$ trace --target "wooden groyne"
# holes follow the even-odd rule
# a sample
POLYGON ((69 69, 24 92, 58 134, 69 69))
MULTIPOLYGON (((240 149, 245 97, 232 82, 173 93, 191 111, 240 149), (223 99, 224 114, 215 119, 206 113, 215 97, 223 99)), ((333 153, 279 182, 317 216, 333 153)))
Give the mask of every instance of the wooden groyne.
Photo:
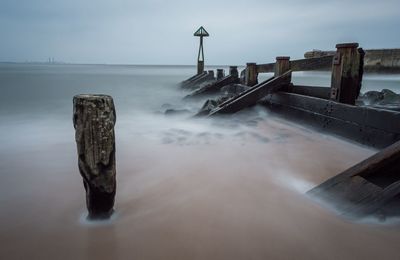
POLYGON ((186 89, 196 89, 199 85, 204 84, 210 83, 216 80, 215 79, 214 71, 210 70, 212 71, 208 71, 197 74, 186 80, 181 83, 181 88, 186 89))
MULTIPOLYGON (((308 194, 335 205, 339 205, 337 209, 342 213, 349 216, 361 217, 378 211, 392 200, 398 200, 400 192, 400 112, 389 108, 378 109, 372 106, 358 105, 364 70, 365 52, 357 43, 336 44, 337 51, 320 57, 297 60, 292 60, 288 57, 278 57, 274 63, 259 64, 253 63, 247 63, 246 68, 242 73, 239 82, 249 88, 226 100, 209 102, 205 104, 217 104, 212 109, 202 111, 198 114, 212 117, 223 114, 232 114, 251 106, 259 104, 264 106, 271 111, 291 120, 305 123, 317 129, 334 134, 365 145, 383 150, 373 156, 349 169, 311 190, 308 194), (291 74, 295 71, 311 71, 314 70, 332 70, 331 87, 295 85, 291 82, 291 74), (258 84, 258 74, 274 72, 274 76, 258 84)), ((225 84, 231 84, 228 76, 214 83, 214 93, 225 84)), ((204 93, 213 88, 211 84, 205 87, 199 87, 195 93, 204 93)), ((400 102, 396 105, 400 107, 400 102)))
POLYGON ((210 83, 202 87, 197 89, 192 93, 186 96, 185 98, 187 99, 191 98, 195 98, 206 95, 218 93, 221 89, 223 87, 227 85, 238 83, 239 83, 238 72, 237 67, 235 66, 231 66, 230 68, 229 75, 225 76, 222 75, 224 75, 224 71, 223 70, 219 70, 217 74, 217 80, 210 83))
MULTIPOLYGON (((220 114, 234 113, 247 107, 261 104, 287 118, 298 121, 304 122, 318 129, 376 148, 380 149, 400 140, 400 124, 395 124, 391 122, 400 122, 400 115, 398 111, 356 105, 356 101, 359 96, 362 82, 364 53, 362 48, 358 48, 358 44, 338 44, 336 54, 319 58, 295 60, 291 61, 289 57, 278 57, 274 63, 262 64, 248 63, 245 70, 245 79, 241 79, 243 83, 247 83, 251 88, 220 104, 210 112, 208 116, 214 116, 220 114), (291 81, 291 72, 296 71, 303 71, 316 70, 327 67, 330 63, 332 74, 331 87, 305 86, 293 85, 291 81), (274 77, 258 84, 254 85, 258 80, 259 73, 274 71, 274 77), (285 74, 286 80, 281 78, 285 74)), ((203 91, 207 88, 199 88, 198 93, 203 91)))

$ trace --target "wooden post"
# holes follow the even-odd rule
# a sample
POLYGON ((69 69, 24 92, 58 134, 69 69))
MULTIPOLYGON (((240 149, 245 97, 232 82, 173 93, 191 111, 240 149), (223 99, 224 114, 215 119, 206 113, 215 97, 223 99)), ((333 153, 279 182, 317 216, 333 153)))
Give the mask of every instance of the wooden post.
POLYGON ((208 70, 208 72, 209 76, 213 78, 214 79, 215 79, 214 70, 208 70))
POLYGON ((276 77, 280 76, 289 70, 290 70, 290 57, 284 56, 279 56, 277 57, 276 58, 275 68, 275 72, 274 76, 276 77))
POLYGON ((237 66, 230 66, 229 70, 229 74, 234 77, 237 78, 238 78, 238 74, 239 76, 237 66))
MULTIPOLYGON (((274 77, 278 77, 282 75, 291 69, 290 61, 290 57, 286 56, 278 56, 277 58, 276 56, 276 61, 274 71, 275 71, 274 76, 274 77)), ((286 77, 286 81, 285 84, 287 84, 291 83, 291 73, 286 77)))
POLYGON ((224 74, 224 69, 217 69, 217 80, 218 80, 222 79, 225 75, 224 74))
POLYGON ((360 92, 363 72, 364 51, 360 48, 358 48, 358 43, 346 43, 342 44, 336 44, 337 51, 334 57, 333 62, 332 68, 331 89, 330 99, 343 103, 354 105, 357 98, 360 92))
POLYGON ((197 68, 197 74, 202 74, 204 71, 204 61, 198 61, 197 68))
POLYGON ((87 207, 89 214, 88 219, 109 218, 113 212, 114 200, 116 189, 115 141, 114 128, 116 120, 115 110, 113 100, 111 96, 103 95, 78 95, 73 97, 73 120, 75 131, 75 137, 77 146, 79 171, 80 170, 86 192, 86 201, 87 207))
POLYGON ((253 86, 257 84, 258 82, 258 76, 257 67, 256 63, 247 63, 246 66, 245 83, 248 86, 253 86))

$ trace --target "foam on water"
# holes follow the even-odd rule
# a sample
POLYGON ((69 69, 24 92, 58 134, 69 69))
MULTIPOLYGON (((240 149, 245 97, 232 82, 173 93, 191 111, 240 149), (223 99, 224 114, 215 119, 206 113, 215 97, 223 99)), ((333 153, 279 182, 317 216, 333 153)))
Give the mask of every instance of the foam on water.
POLYGON ((110 218, 106 219, 96 219, 94 220, 88 219, 88 213, 87 211, 83 211, 80 216, 79 221, 80 225, 86 226, 88 227, 92 227, 109 226, 114 224, 118 217, 118 211, 114 211, 110 218))

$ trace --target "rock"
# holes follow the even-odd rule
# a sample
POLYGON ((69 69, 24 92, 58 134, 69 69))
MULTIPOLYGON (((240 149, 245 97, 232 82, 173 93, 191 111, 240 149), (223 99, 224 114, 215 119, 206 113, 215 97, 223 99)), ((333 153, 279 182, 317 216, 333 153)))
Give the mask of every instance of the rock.
POLYGON ((378 91, 369 91, 365 93, 361 95, 360 95, 359 99, 364 102, 364 104, 368 105, 373 104, 375 104, 381 101, 383 98, 384 97, 382 93, 378 91))
POLYGON ((228 97, 221 97, 216 100, 211 99, 207 100, 199 111, 196 115, 197 116, 201 116, 208 115, 211 111, 224 102, 230 98, 228 97))
POLYGON ((381 92, 377 91, 369 91, 359 97, 359 101, 361 101, 364 105, 371 106, 379 108, 384 108, 392 110, 399 110, 400 108, 400 95, 392 91, 387 89, 383 89, 381 92))
POLYGON ((73 121, 76 132, 75 137, 77 145, 79 170, 82 177, 86 193, 86 201, 87 207, 89 214, 88 219, 96 219, 109 218, 113 212, 114 201, 116 190, 116 173, 115 150, 115 142, 114 127, 116 120, 115 110, 113 100, 111 96, 103 95, 78 95, 73 98, 73 121))
POLYGON ((224 102, 229 99, 233 97, 238 95, 244 91, 249 89, 250 87, 240 84, 230 84, 221 88, 220 92, 224 95, 215 100, 211 99, 207 100, 199 111, 196 115, 197 116, 201 116, 208 115, 211 111, 224 102))
POLYGON ((380 92, 383 94, 383 98, 382 102, 385 103, 391 104, 395 103, 399 103, 400 105, 400 95, 392 91, 387 89, 384 89, 380 92))

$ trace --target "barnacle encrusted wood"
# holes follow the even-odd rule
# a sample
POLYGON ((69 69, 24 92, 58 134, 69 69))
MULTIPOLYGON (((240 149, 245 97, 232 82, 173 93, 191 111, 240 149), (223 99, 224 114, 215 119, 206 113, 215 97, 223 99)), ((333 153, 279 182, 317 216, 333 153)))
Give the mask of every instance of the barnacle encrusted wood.
POLYGON ((73 121, 76 132, 75 137, 77 145, 79 171, 83 179, 84 186, 86 191, 86 201, 90 219, 99 218, 107 218, 112 214, 116 189, 115 141, 114 128, 116 117, 112 96, 102 95, 81 94, 73 97, 73 121))

